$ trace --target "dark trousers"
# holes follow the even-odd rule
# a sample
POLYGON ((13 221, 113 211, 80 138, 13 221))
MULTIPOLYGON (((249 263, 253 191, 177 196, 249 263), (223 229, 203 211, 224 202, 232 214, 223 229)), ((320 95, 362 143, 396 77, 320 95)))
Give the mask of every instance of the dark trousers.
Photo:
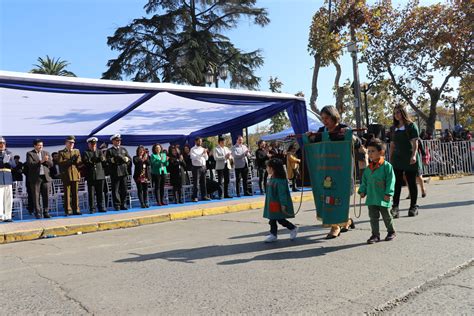
POLYGON ((258 168, 259 187, 261 193, 265 193, 266 189, 267 180, 268 176, 266 169, 262 168, 258 168))
POLYGON ((31 193, 33 197, 34 209, 35 213, 39 215, 43 212, 48 212, 49 208, 49 184, 44 176, 40 176, 35 182, 30 182, 30 187, 31 193), (40 201, 40 196, 42 201, 42 208, 40 201))
POLYGON ((401 190, 404 180, 403 175, 405 174, 410 194, 410 208, 415 207, 417 203, 417 199, 418 191, 416 183, 416 177, 417 171, 407 171, 396 169, 394 169, 395 177, 396 177, 395 190, 393 198, 393 206, 398 208, 400 198, 401 190))
POLYGON ((112 189, 112 193, 114 208, 118 209, 122 207, 125 207, 127 192, 127 176, 122 176, 118 177, 111 177, 112 189))
POLYGON ((26 184, 27 196, 28 202, 27 209, 30 213, 30 214, 34 211, 35 207, 35 200, 32 188, 33 185, 30 183, 29 178, 26 178, 26 184))
POLYGON ((154 191, 153 190, 156 200, 157 204, 164 204, 164 194, 165 178, 165 174, 152 174, 152 179, 154 191))
POLYGON ((88 196, 89 208, 91 212, 96 210, 96 205, 99 210, 105 210, 104 203, 104 180, 89 180, 88 182, 87 180, 88 196))
POLYGON ((278 220, 269 220, 270 229, 270 233, 276 236, 277 236, 278 227, 277 226, 277 222, 281 225, 289 229, 289 230, 293 230, 295 227, 295 225, 285 219, 282 219, 278 220))
POLYGON ((393 222, 392 216, 387 207, 380 206, 374 205, 369 205, 368 207, 371 227, 372 233, 372 235, 375 235, 380 236, 379 223, 379 221, 380 216, 381 214, 388 233, 394 233, 393 222))
POLYGON ((221 187, 221 192, 223 192, 224 196, 225 197, 229 196, 228 188, 229 182, 229 170, 226 165, 223 170, 217 170, 218 182, 220 189, 221 187))
POLYGON ((236 191, 237 195, 240 195, 240 178, 242 178, 243 184, 244 195, 251 195, 248 190, 248 181, 247 183, 248 175, 248 167, 243 167, 245 168, 235 168, 236 184, 236 191))
POLYGON ((207 196, 206 179, 206 169, 205 167, 201 167, 194 166, 192 167, 193 183, 193 192, 192 197, 193 199, 197 198, 198 187, 198 183, 201 193, 201 198, 203 199, 207 196))
POLYGON ((144 206, 148 204, 148 183, 144 183, 136 181, 134 182, 136 182, 137 192, 137 193, 141 206, 144 206))

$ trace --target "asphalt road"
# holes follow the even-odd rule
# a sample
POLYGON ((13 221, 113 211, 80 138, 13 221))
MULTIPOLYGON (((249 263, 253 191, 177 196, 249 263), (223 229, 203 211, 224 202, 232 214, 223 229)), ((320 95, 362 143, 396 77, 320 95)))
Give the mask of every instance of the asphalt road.
MULTIPOLYGON (((474 241, 473 221, 474 215, 474 176, 455 180, 432 182, 428 187, 428 197, 420 200, 420 216, 409 219, 405 210, 395 222, 398 237, 393 241, 367 245, 370 229, 366 208, 362 208, 362 217, 356 220, 356 229, 334 240, 324 240, 327 230, 316 223, 313 202, 304 203, 294 222, 301 228, 297 240, 290 242, 288 232, 280 227, 279 242, 265 245, 262 241, 269 228, 260 210, 192 219, 90 234, 0 245, 0 315, 130 315, 287 314, 405 314, 474 315, 473 267, 474 241)), ((404 200, 401 206, 406 210, 408 202, 404 200)))

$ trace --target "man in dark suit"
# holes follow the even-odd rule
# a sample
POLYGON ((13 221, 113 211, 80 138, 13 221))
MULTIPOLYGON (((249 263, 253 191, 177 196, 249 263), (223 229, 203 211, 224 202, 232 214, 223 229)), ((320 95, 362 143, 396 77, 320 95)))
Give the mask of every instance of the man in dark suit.
POLYGON ((49 153, 43 150, 43 140, 37 139, 33 141, 34 149, 26 154, 26 163, 28 167, 28 179, 31 192, 33 196, 34 212, 37 219, 41 218, 42 213, 44 218, 50 218, 49 211, 49 182, 52 180, 49 173, 49 168, 52 167, 52 162, 49 153), (42 200, 42 208, 40 202, 40 195, 42 200))
POLYGON ((53 165, 50 169, 50 175, 52 179, 61 179, 61 174, 58 159, 59 161, 59 154, 56 152, 51 153, 53 165))
POLYGON ((73 215, 82 215, 79 209, 79 199, 78 188, 81 177, 78 166, 82 163, 80 151, 74 148, 75 142, 75 136, 70 136, 66 138, 64 149, 58 152, 58 161, 60 168, 61 178, 63 182, 64 190, 64 207, 65 215, 71 215, 71 210, 73 215))
POLYGON ((90 214, 95 213, 97 207, 99 212, 106 212, 104 201, 104 185, 105 175, 103 165, 106 159, 105 156, 101 150, 97 149, 97 143, 98 139, 95 137, 87 138, 88 148, 83 154, 82 159, 85 169, 85 175, 87 182, 90 214))
POLYGON ((121 146, 121 139, 120 134, 115 134, 110 139, 112 142, 113 146, 106 151, 106 160, 109 166, 110 175, 112 184, 112 194, 115 211, 124 210, 128 210, 125 205, 127 192, 127 177, 129 174, 128 170, 131 163, 131 158, 125 148, 121 146))

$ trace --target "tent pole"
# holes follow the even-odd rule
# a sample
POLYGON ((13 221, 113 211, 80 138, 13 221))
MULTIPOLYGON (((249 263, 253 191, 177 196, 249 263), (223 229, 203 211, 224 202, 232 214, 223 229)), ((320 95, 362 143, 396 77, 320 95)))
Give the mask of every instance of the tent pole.
POLYGON ((251 147, 250 146, 249 141, 248 128, 247 126, 245 129, 246 138, 246 142, 247 146, 251 147))

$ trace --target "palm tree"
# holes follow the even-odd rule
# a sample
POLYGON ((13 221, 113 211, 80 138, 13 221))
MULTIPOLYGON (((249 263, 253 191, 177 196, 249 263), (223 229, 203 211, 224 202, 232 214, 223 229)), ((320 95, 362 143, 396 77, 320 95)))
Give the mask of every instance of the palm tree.
POLYGON ((38 60, 39 64, 33 65, 37 68, 30 69, 30 73, 41 74, 53 75, 62 76, 77 77, 74 73, 69 71, 65 69, 69 64, 68 62, 64 60, 60 61, 60 58, 55 59, 51 58, 47 54, 46 59, 39 57, 38 60))

